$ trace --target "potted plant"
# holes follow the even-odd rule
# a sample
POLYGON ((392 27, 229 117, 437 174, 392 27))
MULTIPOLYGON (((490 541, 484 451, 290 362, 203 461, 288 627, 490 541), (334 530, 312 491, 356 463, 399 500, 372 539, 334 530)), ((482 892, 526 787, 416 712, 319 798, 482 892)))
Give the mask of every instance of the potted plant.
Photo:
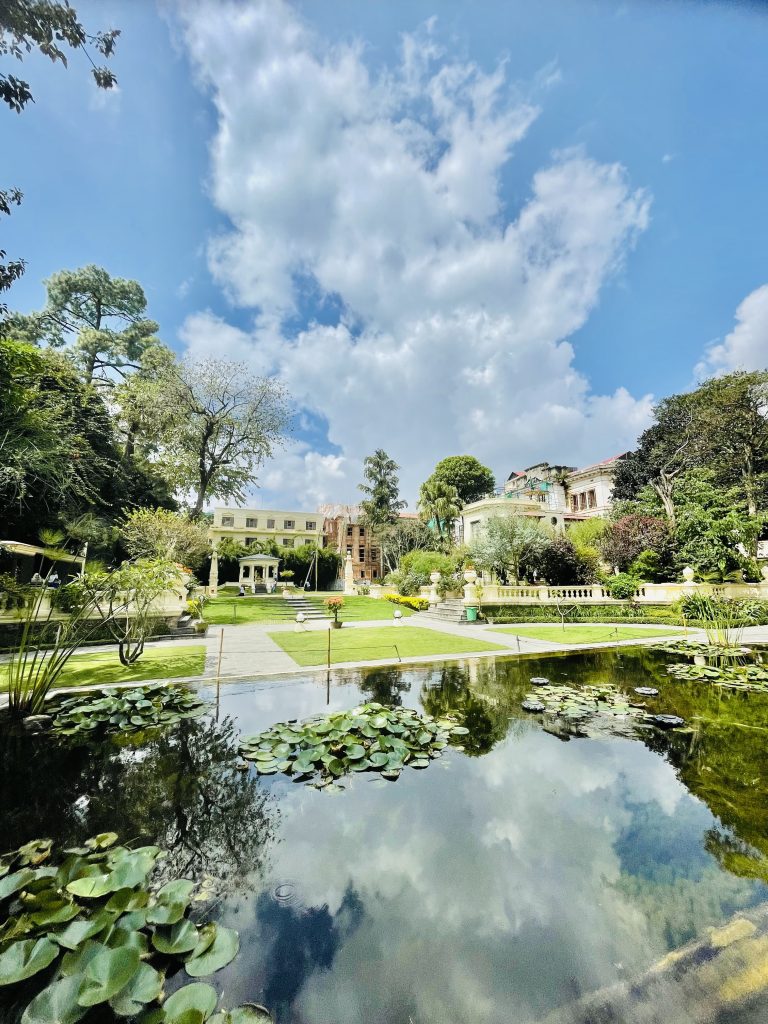
POLYGON ((331 624, 333 628, 340 629, 343 624, 338 617, 340 611, 344 604, 344 598, 340 596, 336 596, 325 599, 324 603, 329 612, 332 612, 334 617, 331 624))

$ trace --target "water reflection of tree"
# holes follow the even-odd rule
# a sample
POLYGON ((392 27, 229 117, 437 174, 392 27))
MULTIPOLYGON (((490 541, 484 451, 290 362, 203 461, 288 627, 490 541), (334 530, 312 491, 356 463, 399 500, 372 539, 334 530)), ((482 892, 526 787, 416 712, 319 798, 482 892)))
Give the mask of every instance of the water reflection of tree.
POLYGON ((506 702, 480 688, 476 689, 470 685, 470 677, 467 671, 457 667, 449 666, 440 671, 437 682, 430 681, 422 687, 421 702, 426 712, 436 718, 448 714, 456 716, 459 722, 470 731, 462 739, 462 743, 469 756, 478 756, 486 753, 508 733, 509 713, 506 702))
POLYGON ((400 669, 384 669, 365 672, 362 676, 359 683, 361 690, 370 695, 370 700, 389 706, 402 706, 402 693, 407 693, 412 686, 400 669))
POLYGON ((190 719, 139 744, 128 740, 121 747, 109 742, 88 748, 59 747, 48 738, 36 739, 34 758, 37 769, 30 772, 30 745, 22 739, 14 750, 4 743, 2 753, 3 818, 13 836, 7 845, 11 847, 42 833, 71 844, 100 831, 116 830, 124 841, 152 842, 170 851, 163 868, 165 874, 197 878, 207 873, 222 881, 222 888, 233 886, 245 875, 264 868, 269 845, 274 839, 277 811, 265 790, 251 774, 238 772, 237 734, 232 720, 220 722, 190 719), (88 806, 79 810, 74 802, 81 796, 89 798, 88 806), (30 794, 35 805, 26 806, 30 794))
POLYGON ((260 924, 260 937, 266 950, 264 968, 263 998, 278 1021, 294 1019, 291 1013, 292 1004, 311 975, 318 970, 329 970, 338 951, 358 927, 364 916, 363 904, 358 894, 348 887, 335 916, 330 913, 328 906, 314 907, 277 903, 270 894, 264 893, 257 900, 256 911, 260 924))

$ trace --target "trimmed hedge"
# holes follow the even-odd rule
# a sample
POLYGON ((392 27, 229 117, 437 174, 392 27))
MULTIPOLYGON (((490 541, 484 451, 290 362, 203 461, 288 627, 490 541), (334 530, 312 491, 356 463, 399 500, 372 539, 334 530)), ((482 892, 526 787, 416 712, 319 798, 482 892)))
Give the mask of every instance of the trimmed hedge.
MULTIPOLYGON (((595 621, 679 625, 683 625, 682 617, 674 607, 666 605, 609 605, 575 605, 564 618, 566 622, 595 621)), ((483 617, 490 622, 498 623, 551 622, 562 622, 555 606, 539 605, 503 605, 493 606, 487 605, 482 608, 483 617)), ((696 625, 689 621, 688 625, 696 625)))

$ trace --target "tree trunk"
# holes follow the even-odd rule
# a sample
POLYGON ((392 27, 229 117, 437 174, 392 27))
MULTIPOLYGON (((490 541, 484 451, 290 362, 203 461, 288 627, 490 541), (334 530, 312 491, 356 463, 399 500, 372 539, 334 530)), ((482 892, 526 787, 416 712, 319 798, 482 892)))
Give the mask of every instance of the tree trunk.
POLYGON ((660 499, 670 524, 673 529, 676 524, 676 517, 672 494, 672 489, 674 476, 661 470, 657 478, 651 481, 651 486, 660 499))

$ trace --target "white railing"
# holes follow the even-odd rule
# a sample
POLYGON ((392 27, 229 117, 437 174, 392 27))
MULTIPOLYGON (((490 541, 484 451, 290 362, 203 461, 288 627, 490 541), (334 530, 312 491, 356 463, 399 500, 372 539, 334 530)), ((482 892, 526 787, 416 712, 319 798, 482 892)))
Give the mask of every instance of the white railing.
MULTIPOLYGON (((600 584, 588 585, 554 586, 541 585, 527 586, 506 586, 484 583, 481 592, 481 605, 508 604, 555 604, 563 602, 584 603, 625 603, 611 597, 608 589, 600 584)), ((684 596, 696 593, 724 598, 768 600, 768 582, 759 583, 725 584, 720 585, 693 583, 643 583, 636 590, 632 600, 640 604, 672 604, 684 596)))

